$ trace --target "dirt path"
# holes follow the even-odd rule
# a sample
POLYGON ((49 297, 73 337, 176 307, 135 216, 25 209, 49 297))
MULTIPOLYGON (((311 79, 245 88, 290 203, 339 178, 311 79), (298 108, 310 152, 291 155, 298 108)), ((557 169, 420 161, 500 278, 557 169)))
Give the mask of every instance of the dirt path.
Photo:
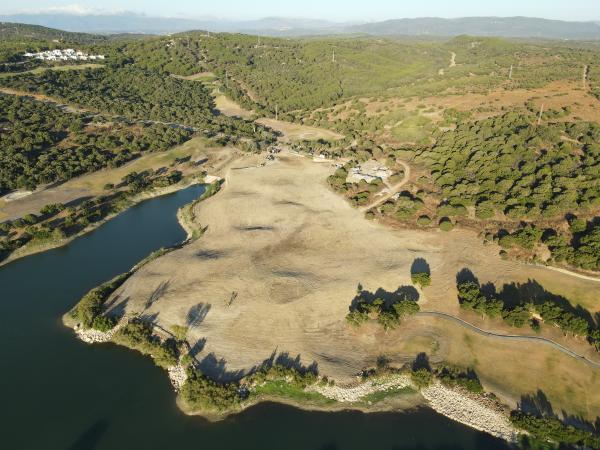
POLYGON ((562 273, 563 274, 581 279, 596 282, 600 282, 600 278, 586 275, 582 274, 562 268, 558 267, 538 264, 529 264, 531 265, 562 273))
POLYGON ((508 334, 502 334, 484 330, 464 320, 453 315, 437 311, 422 311, 417 313, 418 316, 430 316, 452 321, 463 327, 482 335, 488 337, 505 340, 515 340, 540 342, 550 346, 557 350, 585 363, 594 368, 600 368, 600 363, 591 360, 550 339, 539 336, 516 335, 508 334))
POLYGON ((388 185, 388 193, 386 194, 369 205, 365 206, 360 209, 361 211, 365 212, 380 205, 384 203, 394 195, 409 181, 410 177, 410 166, 406 163, 402 161, 398 161, 403 167, 405 172, 405 176, 400 182, 395 185, 390 187, 388 185))
POLYGON ((449 68, 455 67, 456 65, 456 56, 457 56, 455 52, 451 52, 451 57, 449 65, 449 68))

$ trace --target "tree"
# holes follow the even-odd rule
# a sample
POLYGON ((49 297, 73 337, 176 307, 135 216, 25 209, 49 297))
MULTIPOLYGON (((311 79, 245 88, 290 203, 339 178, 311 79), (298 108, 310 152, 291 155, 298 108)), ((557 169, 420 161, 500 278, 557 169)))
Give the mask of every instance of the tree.
POLYGON ((422 288, 424 288, 430 285, 431 283, 431 278, 429 273, 425 272, 419 272, 417 273, 412 273, 411 275, 411 279, 413 284, 418 285, 422 288))
POLYGON ((411 372, 411 379, 418 389, 422 389, 430 385, 432 381, 433 377, 431 372, 424 368, 420 368, 411 372))

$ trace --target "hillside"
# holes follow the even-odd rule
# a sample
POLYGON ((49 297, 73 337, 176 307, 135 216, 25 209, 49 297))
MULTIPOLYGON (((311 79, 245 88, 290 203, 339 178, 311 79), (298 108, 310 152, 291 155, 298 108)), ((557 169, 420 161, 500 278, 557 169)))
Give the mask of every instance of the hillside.
POLYGON ((528 38, 532 37, 554 39, 600 39, 600 25, 593 22, 572 22, 524 17, 470 17, 453 19, 431 18, 403 19, 391 20, 354 26, 347 30, 378 35, 438 36, 454 36, 464 34, 476 36, 487 36, 528 38))
POLYGON ((41 41, 50 41, 57 40, 66 43, 93 44, 107 42, 111 39, 107 35, 92 34, 80 32, 70 32, 38 25, 32 25, 23 23, 5 22, 0 22, 0 40, 4 41, 15 40, 24 40, 22 39, 41 41))
POLYGON ((266 36, 298 36, 366 33, 372 35, 440 36, 448 37, 466 34, 481 36, 558 39, 600 39, 600 25, 596 22, 574 22, 525 17, 473 17, 449 19, 431 17, 408 19, 395 19, 366 23, 347 23, 336 21, 334 17, 331 21, 277 17, 269 17, 256 20, 226 20, 210 18, 201 19, 162 17, 155 17, 131 13, 102 15, 41 14, 24 14, 0 15, 0 21, 26 23, 68 30, 73 32, 162 34, 196 30, 209 30, 213 32, 224 32, 258 34, 266 36))

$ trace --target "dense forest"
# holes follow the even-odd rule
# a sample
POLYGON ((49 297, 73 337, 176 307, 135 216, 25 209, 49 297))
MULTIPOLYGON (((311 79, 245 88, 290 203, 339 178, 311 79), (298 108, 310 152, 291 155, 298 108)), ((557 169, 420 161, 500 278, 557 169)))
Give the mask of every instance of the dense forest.
POLYGON ((110 113, 134 120, 163 122, 180 126, 202 132, 209 136, 220 136, 225 142, 242 138, 255 139, 259 144, 270 142, 274 136, 262 127, 241 120, 215 114, 214 103, 210 91, 201 83, 178 79, 165 74, 137 68, 122 60, 104 68, 64 71, 44 71, 37 74, 29 73, 0 78, 0 85, 28 92, 39 93, 95 111, 110 113))
POLYGON ((475 206, 476 216, 483 219, 494 217, 498 211, 513 219, 537 219, 541 217, 551 218, 567 212, 581 209, 586 210, 600 205, 600 169, 598 165, 600 132, 600 125, 593 123, 552 123, 536 126, 531 117, 511 112, 502 116, 460 125, 453 131, 438 134, 435 146, 420 153, 420 159, 429 165, 435 184, 441 188, 443 196, 451 206, 475 206))
POLYGON ((466 92, 485 92, 494 87, 513 89, 538 87, 557 80, 580 80, 584 66, 590 66, 590 80, 594 89, 596 76, 593 68, 600 60, 597 50, 575 44, 547 46, 501 39, 461 36, 446 42, 367 38, 279 39, 233 34, 216 34, 208 36, 203 33, 189 32, 167 37, 127 43, 120 48, 120 52, 133 60, 136 66, 183 75, 210 70, 218 76, 228 95, 248 107, 271 115, 276 105, 286 119, 305 118, 317 108, 329 107, 344 99, 365 95, 376 96, 401 96, 451 95, 466 92), (452 52, 456 55, 454 67, 450 64, 452 52))
POLYGON ((145 151, 161 151, 183 142, 191 137, 192 131, 157 124, 129 125, 125 123, 111 123, 108 129, 104 126, 100 127, 92 120, 83 116, 65 111, 56 106, 26 98, 4 95, 0 95, 0 185, 0 195, 12 189, 21 188, 34 189, 37 185, 67 180, 75 176, 109 166, 113 167, 118 166, 138 156, 145 151))
POLYGON ((1 83, 6 86, 30 92, 37 92, 83 106, 96 111, 108 112, 134 119, 143 119, 179 123, 190 126, 205 127, 212 117, 213 104, 211 95, 201 84, 188 82, 131 67, 122 68, 90 69, 75 71, 45 71, 40 74, 26 74, 2 79, 1 83))

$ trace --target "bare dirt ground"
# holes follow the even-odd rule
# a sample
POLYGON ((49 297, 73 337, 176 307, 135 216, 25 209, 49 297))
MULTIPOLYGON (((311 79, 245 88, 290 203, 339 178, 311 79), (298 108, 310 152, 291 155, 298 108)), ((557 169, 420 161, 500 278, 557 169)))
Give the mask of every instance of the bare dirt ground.
MULTIPOLYGON (((479 107, 484 108, 486 112, 475 112, 474 116, 478 119, 496 115, 507 109, 516 106, 523 106, 526 102, 531 101, 539 107, 543 102, 545 110, 552 109, 557 109, 567 106, 571 107, 572 113, 564 119, 573 120, 575 116, 587 121, 600 121, 600 101, 593 96, 588 91, 581 88, 581 82, 559 81, 537 89, 516 89, 512 90, 502 89, 493 90, 486 94, 463 94, 459 96, 452 95, 435 97, 428 97, 421 99, 414 99, 402 106, 410 110, 415 109, 420 104, 436 108, 455 108, 462 111, 472 111, 479 107)), ((388 100, 394 104, 394 99, 388 100)))
POLYGON ((175 78, 191 81, 209 81, 215 78, 215 74, 212 72, 201 72, 186 76, 173 74, 171 76, 175 78))
POLYGON ((248 119, 254 116, 254 111, 249 111, 243 108, 235 102, 224 95, 220 94, 215 94, 215 105, 218 110, 223 114, 227 116, 234 117, 238 117, 248 119))
MULTIPOLYGON (((420 352, 426 352, 433 361, 444 361, 474 367, 484 384, 512 403, 541 389, 555 408, 590 419, 600 415, 599 371, 548 346, 527 342, 503 342, 476 334, 455 324, 435 317, 417 316, 406 320, 398 329, 386 333, 373 322, 357 330, 347 325, 344 318, 359 286, 373 293, 380 288, 390 292, 410 284, 410 267, 416 258, 424 258, 432 271, 432 286, 419 293, 421 309, 442 311, 463 317, 479 327, 499 332, 514 331, 497 321, 486 320, 460 311, 456 297, 456 273, 467 266, 483 283, 491 281, 500 289, 504 283, 529 280, 546 270, 500 259, 496 247, 483 245, 480 238, 468 230, 455 230, 449 233, 391 229, 364 219, 361 213, 327 188, 325 180, 334 168, 284 154, 275 162, 261 167, 261 156, 243 156, 231 163, 225 173, 226 183, 219 194, 197 205, 194 215, 207 231, 198 241, 149 263, 127 281, 109 301, 114 312, 139 313, 166 329, 174 325, 189 325, 188 339, 197 354, 201 369, 216 379, 236 378, 275 353, 287 353, 304 365, 316 364, 322 374, 334 377, 339 382, 351 382, 358 371, 373 364, 379 355, 386 354, 395 364, 410 361, 420 352)), ((589 345, 547 327, 543 334, 592 359, 597 359, 589 345)), ((595 283, 551 272, 555 285, 572 286, 597 292, 595 283)))
POLYGON ((316 140, 320 139, 331 140, 337 140, 343 138, 344 136, 331 130, 298 124, 267 118, 260 118, 257 122, 282 133, 285 140, 316 140))
MULTIPOLYGON (((309 126, 268 118, 260 118, 255 122, 271 128, 282 133, 282 141, 305 140, 316 140, 320 139, 331 140, 338 140, 345 136, 330 130, 309 126)), ((215 94, 215 107, 223 114, 232 117, 237 117, 249 119, 255 116, 254 111, 248 111, 235 102, 224 95, 220 94, 215 94)))

